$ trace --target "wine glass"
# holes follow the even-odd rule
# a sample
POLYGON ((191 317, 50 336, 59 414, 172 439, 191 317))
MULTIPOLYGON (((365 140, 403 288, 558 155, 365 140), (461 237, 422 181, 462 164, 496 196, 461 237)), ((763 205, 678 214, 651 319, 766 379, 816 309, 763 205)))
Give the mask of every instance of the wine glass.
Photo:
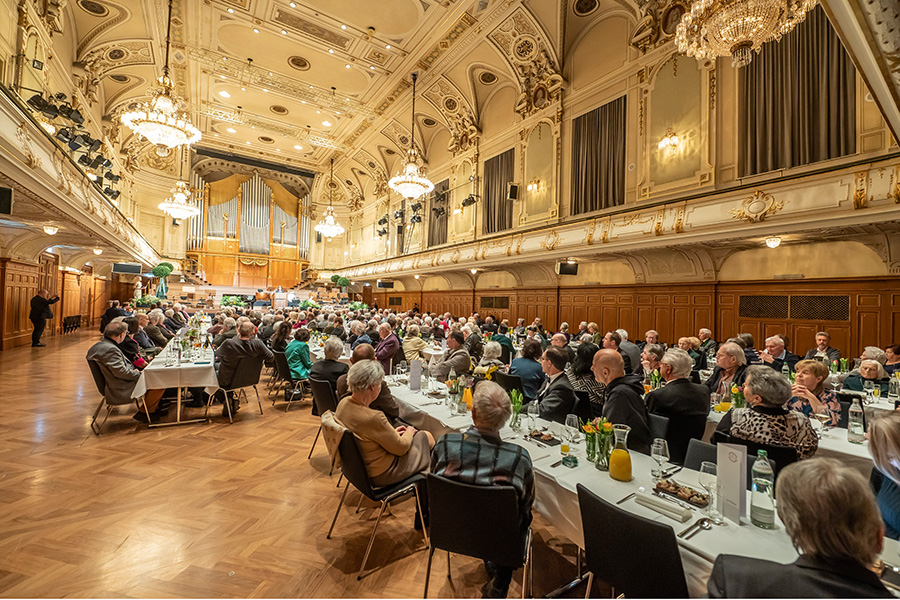
POLYGON ((580 425, 578 416, 574 414, 567 414, 565 422, 567 436, 571 444, 575 444, 579 438, 579 429, 580 425))
POLYGON ((720 523, 721 519, 716 508, 717 496, 718 496, 717 469, 716 463, 708 461, 703 461, 700 468, 699 481, 700 485, 706 490, 708 495, 707 515, 714 523, 720 523))
POLYGON ((532 430, 536 429, 537 425, 536 419, 540 416, 540 411, 539 404, 536 399, 528 404, 527 411, 527 415, 529 416, 532 430))
POLYGON ((829 430, 829 425, 832 419, 832 415, 830 410, 826 404, 821 404, 813 414, 814 418, 820 423, 820 428, 821 432, 820 436, 829 430))
POLYGON ((865 380, 863 384, 864 391, 866 395, 865 403, 869 403, 874 400, 874 392, 875 386, 874 381, 870 380, 865 380))
POLYGON ((655 438, 652 443, 651 450, 651 457, 657 464, 656 468, 653 468, 651 474, 655 481, 659 481, 662 480, 662 465, 669 460, 670 455, 667 442, 668 441, 662 438, 655 438))

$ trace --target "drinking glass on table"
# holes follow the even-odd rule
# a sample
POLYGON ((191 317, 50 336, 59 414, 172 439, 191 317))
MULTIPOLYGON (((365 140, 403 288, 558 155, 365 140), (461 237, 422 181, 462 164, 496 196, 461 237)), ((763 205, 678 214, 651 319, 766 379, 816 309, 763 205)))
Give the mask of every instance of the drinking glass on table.
POLYGON ((568 414, 565 421, 566 433, 568 438, 572 444, 576 443, 579 438, 579 433, 580 425, 578 416, 574 414, 568 414))
POLYGON ((668 461, 670 457, 667 440, 660 438, 655 438, 652 443, 651 450, 651 458, 658 464, 654 469, 653 467, 651 474, 655 481, 659 481, 662 480, 662 465, 668 461))
POLYGON ((535 400, 534 400, 528 404, 527 411, 527 415, 529 416, 531 424, 531 429, 534 430, 537 425, 536 421, 540 414, 539 403, 535 400))
POLYGON ((717 466, 715 462, 703 461, 700 468, 699 481, 700 485, 707 491, 708 498, 707 515, 715 524, 722 524, 722 519, 718 512, 716 505, 718 497, 717 466))
MULTIPOLYGON (((826 404, 821 404, 815 412, 814 410, 813 416, 820 424, 820 429, 822 434, 828 431, 829 427, 828 427, 832 419, 831 411, 826 404)), ((821 433, 819 437, 821 438, 821 433)))
POLYGON ((866 395, 865 402, 871 402, 874 398, 874 391, 876 388, 874 381, 870 380, 865 380, 863 384, 864 391, 866 395))

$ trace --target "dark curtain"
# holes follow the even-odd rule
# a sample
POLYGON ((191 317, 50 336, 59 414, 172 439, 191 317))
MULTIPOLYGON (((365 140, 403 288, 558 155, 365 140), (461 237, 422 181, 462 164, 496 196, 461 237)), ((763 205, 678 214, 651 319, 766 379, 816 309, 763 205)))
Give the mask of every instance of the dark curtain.
POLYGON ((626 98, 623 96, 573 120, 572 184, 571 197, 571 214, 579 214, 624 204, 626 98))
POLYGON ((426 204, 429 216, 428 235, 427 243, 429 247, 445 244, 447 240, 448 218, 450 210, 449 195, 449 180, 444 180, 436 184, 431 196, 430 201, 426 204), (443 208, 445 212, 440 216, 436 216, 433 209, 438 207, 443 208))
POLYGON ((741 177, 802 165, 855 153, 856 147, 855 68, 821 7, 817 6, 802 23, 778 42, 766 43, 748 66, 739 70, 739 173, 741 177))
POLYGON ((509 183, 513 182, 514 174, 515 150, 511 149, 485 161, 484 168, 483 211, 484 220, 483 233, 487 234, 512 229, 512 203, 507 196, 509 183))

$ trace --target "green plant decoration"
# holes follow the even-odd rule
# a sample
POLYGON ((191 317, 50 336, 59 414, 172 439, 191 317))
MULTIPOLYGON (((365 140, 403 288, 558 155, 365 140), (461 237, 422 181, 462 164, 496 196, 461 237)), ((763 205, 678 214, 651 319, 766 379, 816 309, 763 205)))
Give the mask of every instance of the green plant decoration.
POLYGON ((173 264, 168 262, 161 262, 155 267, 151 271, 154 276, 159 278, 159 282, 157 288, 156 296, 165 300, 168 288, 166 280, 167 276, 171 274, 175 269, 173 264))

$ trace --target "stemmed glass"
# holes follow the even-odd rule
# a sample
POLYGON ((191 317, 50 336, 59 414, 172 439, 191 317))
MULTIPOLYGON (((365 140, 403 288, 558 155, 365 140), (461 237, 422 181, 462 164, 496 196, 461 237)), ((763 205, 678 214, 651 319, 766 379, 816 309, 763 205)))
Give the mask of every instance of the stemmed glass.
POLYGON ((527 415, 529 416, 531 425, 531 430, 536 429, 537 425, 537 419, 540 414, 539 403, 535 400, 528 404, 527 411, 527 415))
POLYGON ((707 515, 715 524, 722 524, 722 519, 716 507, 718 496, 717 469, 716 463, 706 461, 702 461, 699 476, 699 483, 707 492, 708 496, 707 515))
POLYGON ((651 458, 658 464, 654 469, 653 467, 651 474, 655 481, 657 482, 662 480, 662 465, 668 461, 670 457, 667 440, 660 438, 655 438, 652 443, 651 450, 651 458))
POLYGON ((813 414, 814 418, 820 422, 820 433, 819 438, 821 439, 823 434, 829 430, 828 426, 833 418, 830 410, 826 404, 821 404, 813 414))
POLYGON ((567 414, 565 422, 567 438, 572 446, 579 440, 579 420, 577 415, 573 414, 567 414))

